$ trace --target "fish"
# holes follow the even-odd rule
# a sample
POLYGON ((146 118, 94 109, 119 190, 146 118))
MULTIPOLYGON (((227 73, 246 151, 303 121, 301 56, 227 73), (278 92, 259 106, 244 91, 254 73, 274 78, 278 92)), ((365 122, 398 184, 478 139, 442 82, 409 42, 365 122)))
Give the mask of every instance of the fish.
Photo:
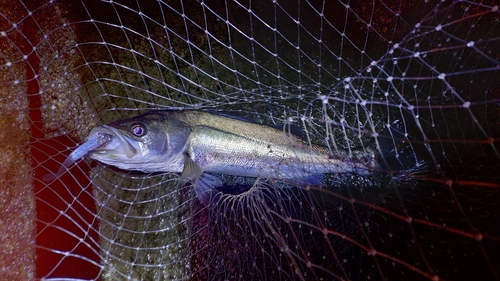
POLYGON ((246 177, 274 179, 301 186, 319 186, 325 174, 353 173, 359 175, 369 175, 381 165, 376 159, 375 150, 369 147, 359 150, 333 153, 325 146, 312 144, 299 135, 283 129, 261 124, 237 117, 214 112, 195 110, 154 110, 147 113, 131 118, 96 127, 91 130, 88 140, 76 149, 63 164, 62 170, 82 156, 86 156, 102 163, 122 169, 147 173, 168 172, 180 174, 179 183, 184 185, 190 182, 200 202, 207 206, 215 196, 218 187, 224 186, 221 180, 212 174, 221 174, 246 177))

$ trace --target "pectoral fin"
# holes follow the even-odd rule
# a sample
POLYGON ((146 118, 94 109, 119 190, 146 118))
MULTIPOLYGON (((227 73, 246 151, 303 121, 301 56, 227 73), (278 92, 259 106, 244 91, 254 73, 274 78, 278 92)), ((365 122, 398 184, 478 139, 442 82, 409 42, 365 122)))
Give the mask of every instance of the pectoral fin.
POLYGON ((219 192, 214 188, 217 186, 222 186, 222 183, 220 179, 214 176, 204 173, 202 168, 197 164, 187 155, 184 156, 184 168, 181 175, 180 181, 181 186, 190 181, 192 185, 198 198, 203 205, 207 206, 216 195, 219 192))
POLYGON ((197 178, 201 175, 203 174, 203 169, 197 164, 186 154, 184 156, 184 167, 182 172, 181 175, 180 181, 182 185, 183 185, 188 182, 192 181, 197 178))
POLYGON ((210 202, 217 196, 218 190, 214 188, 217 186, 222 186, 222 183, 220 179, 214 176, 204 173, 199 176, 199 177, 192 180, 192 184, 198 198, 202 204, 206 206, 210 204, 210 202))

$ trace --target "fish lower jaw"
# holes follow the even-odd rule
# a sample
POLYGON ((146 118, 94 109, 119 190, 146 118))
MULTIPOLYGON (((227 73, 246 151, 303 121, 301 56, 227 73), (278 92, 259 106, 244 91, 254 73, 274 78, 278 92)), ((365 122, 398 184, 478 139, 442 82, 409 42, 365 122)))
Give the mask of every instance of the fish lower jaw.
POLYGON ((158 159, 158 161, 151 160, 146 160, 142 158, 138 157, 135 160, 133 156, 133 158, 129 158, 125 155, 120 153, 114 153, 108 150, 106 151, 102 150, 102 151, 96 150, 98 151, 93 151, 91 155, 89 155, 90 158, 104 164, 112 166, 122 170, 132 170, 147 173, 159 172, 163 172, 182 173, 183 166, 178 163, 167 163, 158 159))
POLYGON ((90 153, 90 158, 101 161, 106 158, 122 161, 129 158, 124 155, 124 154, 117 150, 104 149, 102 150, 97 149, 97 150, 92 151, 91 155, 90 153))
POLYGON ((106 150, 97 150, 92 152, 93 153, 89 155, 89 158, 108 165, 114 166, 121 169, 130 169, 130 167, 133 167, 138 165, 141 163, 134 163, 131 158, 129 158, 124 155, 120 153, 116 153, 112 151, 106 150))

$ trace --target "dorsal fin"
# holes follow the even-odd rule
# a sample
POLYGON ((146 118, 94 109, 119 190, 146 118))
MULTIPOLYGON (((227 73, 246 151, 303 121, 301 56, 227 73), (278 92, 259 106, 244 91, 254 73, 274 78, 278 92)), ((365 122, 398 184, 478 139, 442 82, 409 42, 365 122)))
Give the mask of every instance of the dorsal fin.
POLYGON ((299 125, 293 124, 279 124, 278 125, 274 125, 270 126, 272 127, 279 130, 284 131, 287 133, 289 133, 301 139, 306 140, 307 140, 307 135, 303 128, 299 125))
POLYGON ((300 125, 287 123, 282 124, 270 125, 262 124, 255 121, 249 118, 241 111, 229 112, 210 110, 203 110, 206 112, 220 116, 226 117, 242 121, 271 127, 278 130, 286 132, 304 140, 306 140, 307 136, 304 130, 300 125))
POLYGON ((205 112, 216 115, 224 117, 226 117, 242 121, 256 124, 260 124, 254 120, 251 119, 244 115, 243 112, 238 111, 230 112, 221 111, 211 110, 203 110, 203 112, 205 112))

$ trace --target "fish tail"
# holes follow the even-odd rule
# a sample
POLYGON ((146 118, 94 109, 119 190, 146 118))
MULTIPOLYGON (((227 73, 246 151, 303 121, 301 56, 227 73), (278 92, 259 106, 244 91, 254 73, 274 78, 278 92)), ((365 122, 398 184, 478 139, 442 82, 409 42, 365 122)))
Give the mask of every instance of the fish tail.
POLYGON ((395 120, 390 126, 386 126, 377 136, 374 148, 380 152, 377 156, 378 170, 392 175, 395 174, 421 167, 424 164, 420 158, 414 143, 412 143, 404 123, 399 120, 395 120))

